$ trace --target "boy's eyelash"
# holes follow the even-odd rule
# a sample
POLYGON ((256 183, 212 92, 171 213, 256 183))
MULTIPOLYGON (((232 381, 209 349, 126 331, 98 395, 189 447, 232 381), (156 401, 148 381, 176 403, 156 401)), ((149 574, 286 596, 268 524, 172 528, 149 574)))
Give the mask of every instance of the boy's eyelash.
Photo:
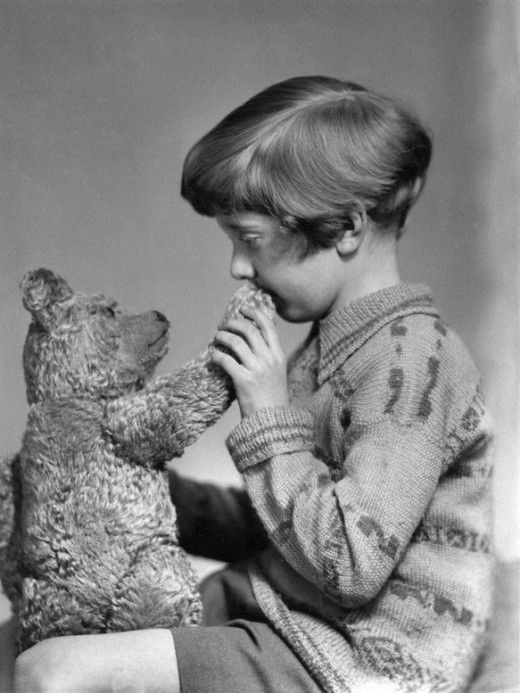
POLYGON ((240 239, 242 243, 244 243, 247 245, 254 246, 258 244, 260 242, 261 238, 258 236, 242 236, 240 239))

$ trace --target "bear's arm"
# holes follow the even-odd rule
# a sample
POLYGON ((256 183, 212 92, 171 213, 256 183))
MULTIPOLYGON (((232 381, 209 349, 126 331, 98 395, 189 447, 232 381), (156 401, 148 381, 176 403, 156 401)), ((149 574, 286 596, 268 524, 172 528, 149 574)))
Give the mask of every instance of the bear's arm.
MULTIPOLYGON (((146 466, 155 467, 161 466, 171 458, 177 457, 220 417, 233 401, 235 395, 231 380, 221 368, 210 363, 211 345, 195 360, 170 375, 154 379, 140 392, 122 397, 108 404, 104 429, 113 442, 117 454, 146 466)), ((229 302, 221 325, 231 318, 240 317, 243 306, 264 311, 270 317, 274 317, 274 307, 271 297, 248 282, 237 291, 229 302)))
POLYGON ((188 364, 172 374, 154 379, 141 391, 110 402, 107 406, 104 429, 114 445, 116 454, 149 467, 160 467, 171 458, 180 456, 188 446, 194 442, 206 428, 215 423, 232 402, 234 395, 230 379, 220 368, 209 363, 206 357, 188 364))

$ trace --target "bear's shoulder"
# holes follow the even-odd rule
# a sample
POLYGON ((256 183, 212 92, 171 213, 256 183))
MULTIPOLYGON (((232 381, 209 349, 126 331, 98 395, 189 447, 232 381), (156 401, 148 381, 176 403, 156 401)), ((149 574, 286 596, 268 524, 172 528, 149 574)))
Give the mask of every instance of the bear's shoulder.
POLYGON ((100 426, 105 410, 105 402, 92 399, 77 397, 64 397, 60 398, 52 398, 32 405, 29 411, 28 420, 24 442, 26 448, 31 447, 33 442, 38 441, 38 448, 44 441, 55 449, 67 447, 71 442, 79 447, 99 436, 100 426))

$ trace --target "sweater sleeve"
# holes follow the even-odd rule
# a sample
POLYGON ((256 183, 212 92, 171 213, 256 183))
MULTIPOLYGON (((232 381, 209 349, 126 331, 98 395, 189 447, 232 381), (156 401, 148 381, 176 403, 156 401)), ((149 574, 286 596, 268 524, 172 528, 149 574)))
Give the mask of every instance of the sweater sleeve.
POLYGON ((228 562, 243 560, 264 547, 267 542, 267 537, 264 529, 257 516, 246 491, 238 488, 222 488, 209 483, 201 483, 181 476, 169 468, 169 479, 170 495, 176 509, 180 544, 189 553, 211 559, 228 562))
MULTIPOLYGON (((339 480, 322 458, 315 440, 319 426, 312 412, 291 406, 262 409, 241 421, 228 438, 228 448, 242 476, 253 504, 272 541, 287 562, 301 575, 341 605, 351 608, 370 601, 384 585, 409 542, 435 491, 442 468, 441 438, 444 421, 440 411, 427 417, 419 416, 421 399, 432 383, 427 362, 418 357, 400 376, 400 401, 388 406, 394 393, 392 365, 384 356, 379 363, 368 368, 349 402, 349 416, 338 417, 343 423, 337 423, 341 454, 339 480)), ((439 408, 442 394, 435 393, 428 401, 439 408)))

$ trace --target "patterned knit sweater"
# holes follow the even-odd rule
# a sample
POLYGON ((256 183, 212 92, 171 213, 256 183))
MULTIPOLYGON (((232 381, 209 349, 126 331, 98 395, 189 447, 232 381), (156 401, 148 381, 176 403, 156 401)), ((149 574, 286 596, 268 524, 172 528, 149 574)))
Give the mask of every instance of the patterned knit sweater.
POLYGON ((290 406, 262 409, 243 419, 227 439, 228 449, 243 478, 248 497, 271 542, 248 563, 253 593, 267 619, 303 662, 323 690, 333 693, 392 691, 464 691, 484 642, 490 613, 492 560, 490 548, 491 516, 491 488, 490 419, 482 402, 478 373, 461 341, 440 319, 426 287, 419 285, 398 285, 359 299, 313 326, 308 338, 292 357, 289 368, 290 406))

